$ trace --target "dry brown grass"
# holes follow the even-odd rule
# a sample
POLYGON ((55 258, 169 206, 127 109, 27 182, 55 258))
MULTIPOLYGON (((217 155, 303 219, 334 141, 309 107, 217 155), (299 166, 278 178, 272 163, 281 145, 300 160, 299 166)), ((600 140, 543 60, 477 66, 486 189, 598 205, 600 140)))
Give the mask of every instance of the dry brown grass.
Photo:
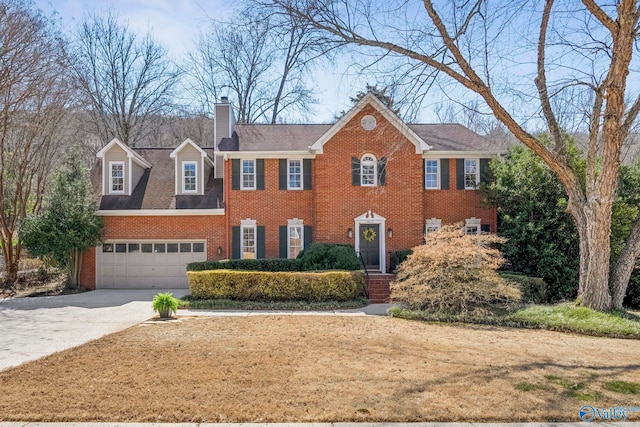
POLYGON ((603 385, 610 380, 640 383, 640 341, 587 337, 553 332, 426 324, 398 319, 379 317, 256 316, 237 318, 190 318, 172 322, 147 323, 0 374, 0 419, 32 421, 149 421, 157 422, 244 421, 262 422, 293 421, 577 421, 581 401, 570 390, 573 384, 583 384, 579 391, 598 397, 595 406, 638 405, 638 396, 609 392, 603 385))

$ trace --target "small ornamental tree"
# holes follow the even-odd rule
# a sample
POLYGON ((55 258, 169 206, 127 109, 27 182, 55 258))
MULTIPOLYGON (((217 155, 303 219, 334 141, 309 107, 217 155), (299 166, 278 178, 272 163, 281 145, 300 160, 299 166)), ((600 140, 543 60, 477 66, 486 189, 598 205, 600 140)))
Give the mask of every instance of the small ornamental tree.
POLYGON ((393 301, 407 304, 410 308, 450 314, 483 313, 486 307, 492 305, 519 301, 521 296, 519 289, 508 283, 498 275, 497 270, 503 262, 502 254, 494 247, 505 240, 493 234, 465 235, 462 225, 443 226, 441 231, 429 234, 425 245, 415 247, 412 254, 399 267, 397 280, 391 284, 391 297, 393 301))
POLYGON ((95 215, 96 207, 87 169, 81 162, 79 154, 72 153, 55 175, 45 196, 44 209, 37 214, 27 217, 22 224, 20 231, 20 239, 32 255, 40 257, 48 256, 55 260, 59 266, 68 272, 68 287, 78 288, 81 269, 81 257, 83 252, 101 243, 104 233, 103 219, 95 215))

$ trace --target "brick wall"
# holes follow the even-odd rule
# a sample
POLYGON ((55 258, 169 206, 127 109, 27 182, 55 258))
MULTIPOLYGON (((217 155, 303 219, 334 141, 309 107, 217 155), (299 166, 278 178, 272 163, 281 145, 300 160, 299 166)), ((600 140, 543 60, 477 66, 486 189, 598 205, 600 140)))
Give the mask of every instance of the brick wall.
MULTIPOLYGON (((225 217, 221 215, 209 216, 132 216, 104 217, 105 227, 105 240, 115 240, 119 239, 130 240, 138 239, 143 240, 206 239, 207 243, 207 260, 228 258, 225 252, 226 241, 225 228, 225 217), (222 247, 222 255, 217 254, 218 247, 222 247)), ((96 280, 95 275, 95 247, 83 254, 83 265, 81 275, 81 282, 84 287, 95 289, 96 280)))
POLYGON ((355 218, 369 211, 386 218, 386 228, 393 229, 393 238, 386 238, 386 251, 406 249, 420 244, 422 239, 424 191, 422 189, 422 156, 415 153, 415 145, 407 139, 390 123, 371 106, 367 106, 348 123, 330 140, 323 147, 324 154, 316 156, 314 173, 315 183, 316 228, 317 240, 323 241, 355 244, 355 218), (378 161, 384 156, 387 160, 386 186, 374 187, 352 186, 352 157, 360 158, 367 153, 373 154, 378 161), (376 117, 377 125, 372 131, 365 131, 360 125, 362 117, 368 114, 376 117), (354 237, 348 238, 347 231, 351 227, 354 231, 354 237))
MULTIPOLYGON (((264 190, 231 190, 229 185, 229 196, 227 204, 227 212, 230 221, 229 226, 240 226, 240 220, 248 219, 256 220, 256 225, 265 226, 265 257, 270 258, 279 258, 279 226, 287 226, 287 220, 295 218, 303 220, 304 224, 314 226, 315 222, 313 204, 313 190, 279 190, 279 159, 264 159, 265 183, 264 190)), ((225 164, 225 179, 231 183, 231 161, 227 160, 225 164)), ((312 188, 316 186, 312 178, 312 188)))

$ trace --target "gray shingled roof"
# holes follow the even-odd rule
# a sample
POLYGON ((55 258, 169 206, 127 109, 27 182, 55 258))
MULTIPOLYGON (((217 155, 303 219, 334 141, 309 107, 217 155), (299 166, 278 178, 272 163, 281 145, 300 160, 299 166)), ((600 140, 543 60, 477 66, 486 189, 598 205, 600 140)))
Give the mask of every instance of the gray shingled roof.
POLYGON ((329 124, 238 124, 235 128, 239 141, 239 151, 307 151, 309 147, 334 125, 329 124))
MULTIPOLYGON (((210 177, 203 196, 175 196, 174 160, 169 157, 174 148, 149 148, 147 149, 134 149, 138 154, 147 161, 152 164, 152 168, 146 170, 130 196, 102 196, 100 202, 100 210, 149 209, 191 209, 216 208, 221 207, 222 180, 210 177)), ((100 189, 100 173, 92 173, 95 188, 100 189)), ((204 149, 208 155, 212 156, 212 149, 204 149)), ((98 164, 94 171, 102 171, 98 164)))
MULTIPOLYGON (((307 151, 309 147, 334 125, 328 124, 278 124, 274 125, 261 124, 236 125, 236 132, 239 143, 231 139, 222 140, 220 147, 221 151, 307 151)), ((435 151, 498 151, 501 149, 496 144, 459 124, 410 124, 409 127, 435 151)))

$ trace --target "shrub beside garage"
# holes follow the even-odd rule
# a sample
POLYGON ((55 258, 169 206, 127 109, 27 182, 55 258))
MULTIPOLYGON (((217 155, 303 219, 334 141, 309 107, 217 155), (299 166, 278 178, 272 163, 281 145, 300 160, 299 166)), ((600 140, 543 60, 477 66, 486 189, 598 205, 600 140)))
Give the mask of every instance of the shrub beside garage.
POLYGON ((267 300, 276 301, 344 301, 353 300, 364 295, 365 274, 360 271, 293 272, 279 272, 224 270, 194 271, 187 272, 191 295, 200 299, 223 299, 253 301, 267 300))

